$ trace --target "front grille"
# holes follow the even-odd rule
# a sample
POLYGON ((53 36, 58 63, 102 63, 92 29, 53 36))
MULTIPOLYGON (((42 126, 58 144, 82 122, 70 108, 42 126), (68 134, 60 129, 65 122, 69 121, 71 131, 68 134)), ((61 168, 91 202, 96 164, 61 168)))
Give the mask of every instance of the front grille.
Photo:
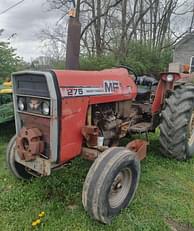
POLYGON ((15 83, 15 93, 18 94, 28 95, 44 97, 49 97, 49 92, 45 76, 44 75, 36 74, 31 74, 27 73, 29 74, 18 74, 14 75, 15 83))
POLYGON ((50 118, 43 115, 41 109, 41 102, 46 101, 50 102, 49 101, 50 97, 46 76, 40 73, 35 73, 28 72, 26 73, 17 73, 13 75, 14 92, 16 105, 14 105, 15 109, 18 113, 18 118, 20 122, 21 127, 19 128, 26 127, 27 129, 34 128, 38 128, 41 132, 43 136, 42 138, 44 142, 45 146, 45 149, 43 154, 49 158, 51 154, 50 145, 50 118), (25 105, 25 109, 21 111, 19 110, 18 105, 19 101, 18 103, 19 98, 21 98, 25 99, 24 101, 25 105), (32 110, 29 105, 30 105, 31 99, 37 100, 38 107, 36 109, 32 110))

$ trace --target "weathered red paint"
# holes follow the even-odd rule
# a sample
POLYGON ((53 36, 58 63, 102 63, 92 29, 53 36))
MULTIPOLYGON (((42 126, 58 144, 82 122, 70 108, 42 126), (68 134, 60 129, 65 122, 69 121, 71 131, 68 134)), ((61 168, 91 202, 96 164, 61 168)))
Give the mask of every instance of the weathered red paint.
POLYGON ((166 92, 169 90, 173 89, 174 85, 174 82, 180 79, 188 78, 190 76, 186 75, 181 75, 178 73, 161 73, 160 76, 160 81, 159 81, 155 95, 154 101, 152 105, 152 114, 160 112, 164 101, 166 92), (167 82, 166 79, 168 74, 172 74, 174 76, 174 80, 171 82, 167 82))
POLYGON ((126 147, 128 149, 134 152, 135 152, 136 155, 139 160, 143 160, 146 156, 147 152, 147 147, 149 144, 148 142, 143 140, 137 139, 135 140, 134 140, 128 143, 126 147))
MULTIPOLYGON (((87 125, 87 112, 90 105, 96 104, 113 102, 134 100, 137 94, 137 87, 132 76, 130 76, 127 70, 123 68, 117 68, 113 69, 100 71, 84 71, 62 70, 54 70, 58 83, 60 89, 62 101, 61 109, 60 128, 60 145, 59 162, 62 163, 72 159, 77 156, 81 154, 82 145, 83 139, 82 129, 87 125), (79 95, 73 96, 64 94, 64 90, 70 89, 89 88, 103 89, 104 85, 104 81, 115 81, 119 82, 119 88, 112 92, 107 94, 104 93, 100 95, 79 95)), ((152 107, 152 112, 153 114, 161 111, 161 107, 163 103, 165 95, 167 90, 173 89, 173 82, 167 82, 166 77, 168 73, 162 73, 160 79, 156 92, 154 101, 152 107)), ((174 81, 182 78, 178 73, 170 73, 174 75, 174 81)))
POLYGON ((83 137, 81 133, 81 129, 85 126, 86 115, 88 106, 88 100, 90 100, 86 97, 82 97, 78 98, 74 97, 75 98, 68 98, 63 100, 62 103, 62 110, 61 123, 60 144, 60 162, 68 161, 69 160, 80 154, 81 150, 83 137))
POLYGON ((63 71, 59 70, 54 70, 58 81, 59 87, 61 89, 69 87, 92 87, 103 88, 103 80, 115 81, 119 81, 120 85, 120 89, 108 95, 85 96, 79 97, 62 97, 62 110, 61 123, 60 146, 60 162, 64 162, 69 160, 75 157, 81 153, 83 136, 81 133, 82 129, 86 124, 88 106, 93 104, 104 103, 119 101, 131 100, 135 99, 137 92, 137 87, 126 69, 122 68, 113 69, 100 71, 75 71, 67 70, 63 71))
POLYGON ((106 80, 114 80, 118 81, 119 79, 121 86, 121 90, 120 92, 116 92, 110 95, 106 95, 106 97, 102 96, 92 96, 88 97, 89 99, 89 104, 104 103, 109 102, 126 100, 133 99, 136 97, 137 93, 137 87, 134 82, 134 81, 130 75, 129 75, 127 70, 123 68, 116 68, 118 69, 114 69, 99 71, 74 71, 68 70, 64 71, 58 70, 55 71, 59 85, 60 88, 73 86, 74 87, 81 87, 79 86, 88 87, 103 87, 103 81, 106 80), (128 89, 129 86, 130 88, 130 94, 124 92, 128 89))
POLYGON ((167 82, 161 79, 158 84, 155 96, 154 101, 152 105, 152 113, 156 113, 160 111, 161 109, 161 107, 163 103, 166 91, 173 88, 173 82, 167 82))

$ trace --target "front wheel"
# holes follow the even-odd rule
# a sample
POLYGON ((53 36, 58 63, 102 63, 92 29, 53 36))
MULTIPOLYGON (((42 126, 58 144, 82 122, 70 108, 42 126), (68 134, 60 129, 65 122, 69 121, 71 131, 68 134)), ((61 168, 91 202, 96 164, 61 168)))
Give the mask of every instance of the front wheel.
POLYGON ((140 161, 136 157, 134 153, 124 148, 118 147, 110 148, 103 153, 102 153, 100 157, 95 160, 88 173, 83 187, 82 198, 83 206, 90 216, 99 221, 103 223, 110 223, 113 217, 117 215, 121 210, 129 205, 133 198, 137 189, 140 175, 140 161))
POLYGON ((7 165, 11 172, 14 176, 20 179, 26 180, 30 180, 33 176, 26 171, 25 166, 24 166, 19 163, 15 161, 16 149, 16 136, 14 136, 10 141, 7 147, 6 158, 7 165))
POLYGON ((179 160, 184 160, 189 158, 194 155, 194 85, 184 85, 174 90, 174 91, 170 97, 166 100, 164 109, 162 112, 162 118, 160 126, 160 143, 161 147, 160 152, 165 156, 179 160))

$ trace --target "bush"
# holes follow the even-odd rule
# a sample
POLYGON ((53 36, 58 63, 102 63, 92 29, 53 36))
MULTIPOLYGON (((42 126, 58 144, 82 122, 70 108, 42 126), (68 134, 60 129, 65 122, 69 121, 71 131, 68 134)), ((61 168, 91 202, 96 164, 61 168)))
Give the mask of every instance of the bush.
POLYGON ((142 44, 138 42, 132 42, 129 44, 128 51, 128 56, 125 58, 124 62, 129 65, 134 67, 134 68, 139 75, 144 74, 152 74, 157 76, 160 72, 166 71, 168 68, 168 64, 171 62, 172 58, 172 51, 171 49, 167 49, 162 51, 157 48, 153 48, 148 44, 142 44))
POLYGON ((106 55, 108 56, 94 57, 81 57, 80 60, 80 69, 83 70, 100 70, 115 67, 113 66, 117 66, 116 62, 117 64, 115 57, 111 55, 106 55))
POLYGON ((161 51, 159 49, 153 48, 148 44, 141 44, 138 42, 132 42, 129 44, 128 51, 128 55, 123 59, 118 58, 120 57, 115 57, 111 54, 105 56, 97 57, 81 57, 80 60, 80 69, 85 70, 99 70, 113 67, 118 65, 121 64, 129 66, 133 69, 135 70, 138 75, 147 74, 156 76, 161 72, 166 71, 168 68, 168 64, 171 62, 172 58, 172 50, 168 49, 161 51))

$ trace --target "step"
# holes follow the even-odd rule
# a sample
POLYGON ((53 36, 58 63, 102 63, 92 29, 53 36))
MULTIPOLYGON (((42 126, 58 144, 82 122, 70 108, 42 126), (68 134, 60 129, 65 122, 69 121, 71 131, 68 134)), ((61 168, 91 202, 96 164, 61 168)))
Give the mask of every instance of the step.
POLYGON ((148 122, 142 122, 138 123, 134 125, 129 128, 129 132, 136 133, 143 133, 147 132, 151 129, 152 125, 152 123, 148 122))

